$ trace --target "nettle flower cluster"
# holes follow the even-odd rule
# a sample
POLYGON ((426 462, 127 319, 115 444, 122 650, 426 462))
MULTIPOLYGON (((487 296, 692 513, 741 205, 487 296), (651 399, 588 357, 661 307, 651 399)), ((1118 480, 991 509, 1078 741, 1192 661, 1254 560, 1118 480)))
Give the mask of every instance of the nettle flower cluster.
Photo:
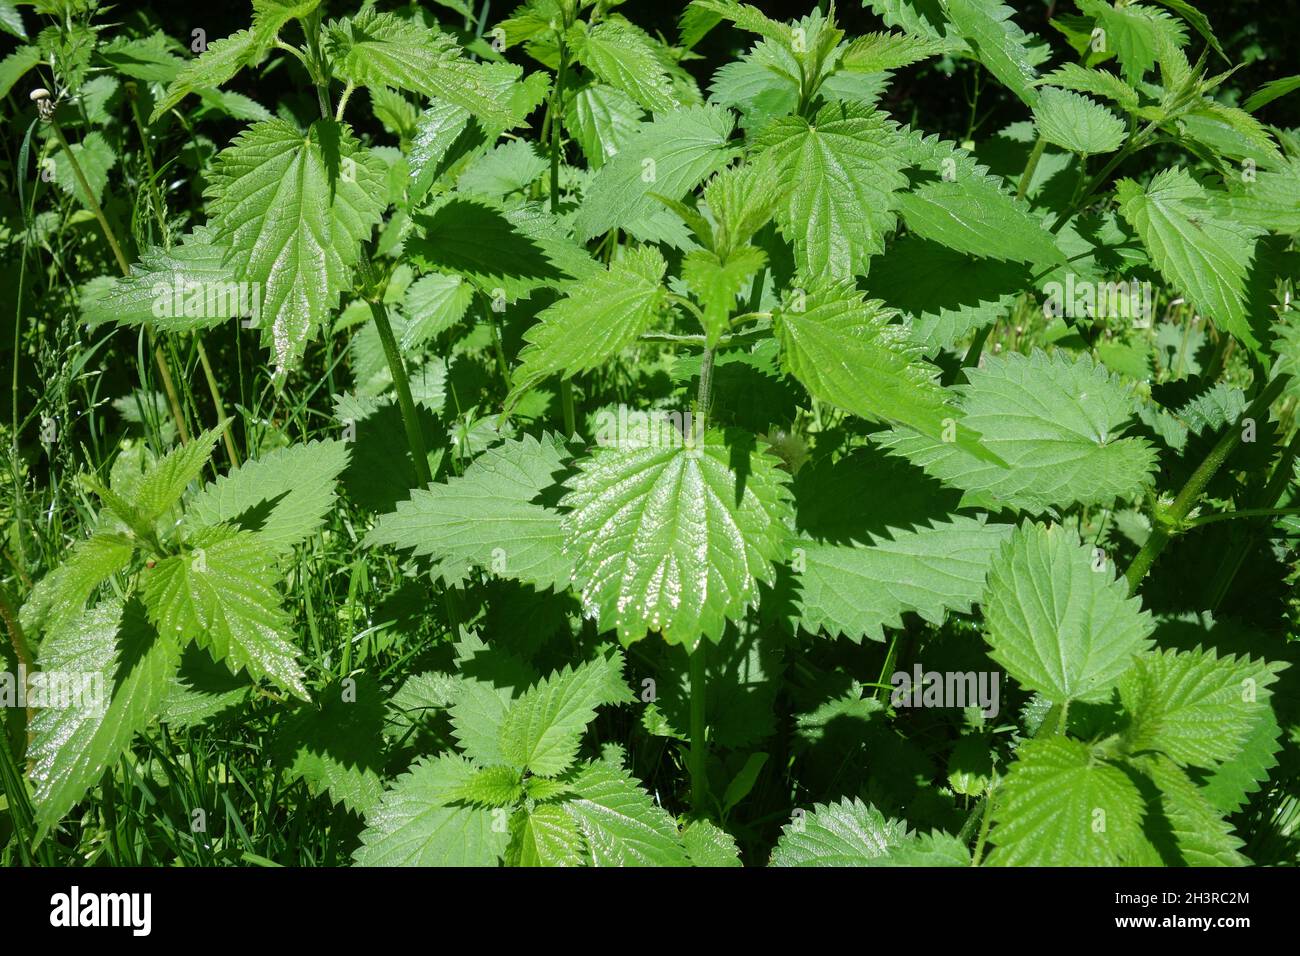
MULTIPOLYGON (((884 18, 882 31, 849 37, 825 11, 784 23, 735 0, 693 0, 672 43, 645 33, 608 1, 532 0, 464 46, 421 14, 365 11, 326 22, 314 3, 255 1, 252 27, 212 43, 158 90, 151 122, 285 51, 314 83, 321 114, 302 125, 285 115, 253 121, 212 160, 204 222, 84 296, 85 321, 185 332, 252 315, 277 377, 293 374, 316 339, 350 327, 355 388, 335 401, 350 438, 291 447, 190 492, 217 432, 116 472, 100 494, 104 526, 39 586, 23 611, 47 667, 79 653, 116 672, 131 642, 133 662, 104 715, 40 715, 32 769, 42 824, 52 827, 159 710, 186 641, 315 705, 294 719, 338 720, 337 686, 304 672, 277 586, 285 554, 322 522, 340 474, 387 471, 410 493, 352 496, 365 514, 358 555, 433 581, 455 653, 450 667, 406 675, 391 697, 446 716, 450 736, 387 785, 371 766, 318 756, 295 771, 365 818, 358 863, 735 863, 737 845, 721 824, 762 773, 766 752, 731 761, 706 693, 756 635, 781 635, 788 652, 837 637, 888 643, 891 662, 907 619, 974 621, 968 643, 1007 675, 1021 715, 995 727, 996 706, 970 726, 998 765, 964 791, 975 799, 967 826, 921 832, 854 796, 816 805, 787 825, 770 859, 780 865, 1244 863, 1228 818, 1267 775, 1279 737, 1272 699, 1285 656, 1168 640, 1140 591, 1155 560, 1215 502, 1225 512, 1243 503, 1218 486, 1240 448, 1289 479, 1293 450, 1275 461, 1269 410, 1287 387, 1295 317, 1287 310, 1300 172, 1295 139, 1216 99, 1219 40, 1190 5, 1082 2, 1059 22, 1065 47, 1025 32, 996 0, 867 3, 884 18), (920 63, 972 59, 1022 105, 996 160, 902 122, 879 105, 894 72, 920 63), (575 659, 549 674, 494 642, 464 600, 499 579, 541 603, 572 594, 575 659), (621 746, 587 754, 593 720, 631 705, 682 745, 693 821, 684 828, 629 775, 621 746), (1165 408, 1148 383, 1167 323, 1153 323, 1152 283, 1210 321, 1221 345, 1201 371, 1205 390, 1165 408), (631 693, 625 651, 652 635, 677 656, 661 675, 683 705, 631 693), (748 50, 699 87, 686 68, 696 44, 725 22, 747 35, 748 50), (192 283, 256 290, 253 305, 159 313, 154 293, 192 283), (455 360, 481 354, 484 387, 452 398, 455 360), (122 600, 85 605, 102 579, 129 568, 135 583, 122 600), (359 91, 391 137, 360 136, 348 121, 367 103, 359 91), (1246 388, 1216 382, 1231 348, 1244 357, 1246 388), (1025 350, 993 328, 1047 327, 1025 350), (404 449, 370 439, 396 420, 404 449)), ((857 705, 885 708, 885 685, 854 690, 857 705)))

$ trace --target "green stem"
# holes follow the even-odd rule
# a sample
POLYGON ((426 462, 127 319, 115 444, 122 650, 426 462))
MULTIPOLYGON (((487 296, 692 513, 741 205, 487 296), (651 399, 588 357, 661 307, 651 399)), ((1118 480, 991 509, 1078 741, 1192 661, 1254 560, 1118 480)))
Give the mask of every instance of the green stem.
POLYGON ((572 382, 567 378, 563 378, 560 383, 559 393, 566 437, 573 437, 576 433, 576 418, 572 382))
MULTIPOLYGON (((1221 436, 1187 481, 1171 506, 1162 514, 1157 514, 1151 534, 1126 571, 1125 577, 1131 594, 1135 593, 1140 582, 1176 532, 1181 529, 1186 518, 1199 499, 1208 484, 1241 442, 1242 436, 1238 423, 1233 423, 1221 436)), ((1285 383, 1284 377, 1271 381, 1255 399, 1242 417, 1258 419, 1262 415, 1266 415, 1272 403, 1282 391, 1285 383)))
POLYGON ((701 637, 699 642, 690 656, 689 685, 690 689, 690 748, 688 758, 692 807, 697 816, 705 816, 709 798, 707 771, 706 687, 707 683, 705 638, 701 637))
MULTIPOLYGON (((559 61, 555 82, 547 112, 550 153, 549 188, 549 210, 554 214, 559 212, 559 169, 562 146, 561 137, 561 111, 563 107, 563 93, 567 72, 568 53, 566 44, 561 40, 558 46, 559 61)), ((560 381, 559 394, 566 438, 576 435, 576 418, 572 382, 566 377, 560 381)))
POLYGON ((379 298, 370 298, 368 303, 377 328, 397 393, 400 410, 417 478, 421 485, 428 485, 431 481, 427 452, 422 431, 410 389, 407 373, 398 349, 385 306, 379 298))
POLYGON ((991 814, 993 803, 990 790, 984 797, 983 808, 978 836, 972 855, 971 866, 976 867, 980 865, 991 823, 991 814))
POLYGON ((15 828, 15 840, 20 861, 25 866, 32 866, 36 862, 32 850, 35 832, 34 814, 24 780, 10 747, 9 741, 2 722, 0 722, 0 784, 7 798, 10 816, 15 828))
POLYGON ((1037 140, 1028 158, 1018 184, 1016 195, 1016 199, 1024 199, 1028 188, 1040 159, 1045 150, 1046 140, 1040 136, 1037 140))

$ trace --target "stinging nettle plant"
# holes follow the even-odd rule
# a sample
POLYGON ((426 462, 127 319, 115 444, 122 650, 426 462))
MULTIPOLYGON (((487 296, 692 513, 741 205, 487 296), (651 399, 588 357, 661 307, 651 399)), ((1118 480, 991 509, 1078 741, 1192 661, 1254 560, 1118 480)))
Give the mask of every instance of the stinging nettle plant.
POLYGON ((52 863, 99 843, 119 862, 350 862, 359 865, 1240 865, 1296 862, 1294 515, 1300 136, 1257 115, 1300 84, 1283 77, 1238 103, 1232 64, 1209 19, 1189 3, 1080 1, 1032 34, 997 0, 869 1, 851 13, 828 3, 789 21, 733 0, 692 0, 667 39, 613 0, 529 0, 498 23, 465 2, 344 12, 314 0, 254 0, 247 28, 183 50, 168 34, 105 25, 92 5, 46 4, 52 23, 0 63, 5 90, 30 73, 54 90, 29 118, 20 166, 54 171, 21 201, 14 231, 26 262, 49 243, 36 201, 85 212, 71 298, 81 326, 136 362, 140 380, 120 408, 141 433, 113 439, 98 416, 43 444, 49 483, 77 474, 54 504, 64 534, 29 531, 17 389, 11 440, 17 558, 9 558, 22 609, 5 615, 15 666, 100 675, 110 692, 103 708, 15 710, 0 748, 13 860, 52 863), (892 105, 891 82, 917 74, 971 94, 966 135, 947 139, 892 105), (970 699, 904 706, 894 677, 913 668, 998 680, 1002 708, 986 713, 970 699), (272 110, 243 93, 289 74, 292 91, 272 110), (135 185, 128 212, 108 201, 117 164, 135 185), (989 134, 981 95, 1011 121, 989 134), (201 368, 208 392, 196 401, 187 374, 201 368))

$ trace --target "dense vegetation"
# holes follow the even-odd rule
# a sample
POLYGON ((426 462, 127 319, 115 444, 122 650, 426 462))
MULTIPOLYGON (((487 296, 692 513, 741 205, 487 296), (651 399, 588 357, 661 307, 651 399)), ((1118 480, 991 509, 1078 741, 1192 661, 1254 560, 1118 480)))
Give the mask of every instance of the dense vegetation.
POLYGON ((1165 0, 1005 5, 995 0, 870 0, 851 9, 697 0, 678 9, 608 0, 530 0, 512 11, 463 0, 406 6, 263 0, 220 33, 166 5, 0 0, 7 192, 0 201, 7 392, 1 426, 0 863, 57 865, 1294 865, 1300 820, 1296 573, 1300 138, 1278 11, 1165 0))

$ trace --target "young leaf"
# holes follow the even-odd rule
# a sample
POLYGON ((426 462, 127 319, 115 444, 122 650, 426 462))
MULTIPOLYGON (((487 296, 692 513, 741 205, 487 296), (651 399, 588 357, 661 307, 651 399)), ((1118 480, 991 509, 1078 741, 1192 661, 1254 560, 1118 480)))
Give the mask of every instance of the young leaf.
POLYGON ((527 344, 520 354, 520 363, 513 376, 513 388, 506 407, 513 405, 523 393, 551 375, 567 376, 598 367, 633 343, 655 320, 666 296, 662 284, 667 264, 656 248, 645 246, 629 250, 605 271, 569 289, 569 293, 539 314, 537 323, 524 334, 527 344))
POLYGON ((361 834, 361 845, 353 855, 358 866, 496 866, 510 841, 507 826, 496 826, 493 810, 469 806, 456 800, 455 795, 476 774, 473 763, 452 753, 432 758, 423 758, 402 775, 366 815, 367 827, 361 834))
POLYGON ((775 563, 787 554, 791 513, 785 475, 768 454, 728 450, 720 435, 711 434, 691 447, 599 448, 579 466, 560 505, 571 509, 564 519, 567 551, 575 558, 574 580, 587 615, 596 618, 602 628, 613 628, 625 644, 641 639, 648 630, 660 631, 666 640, 693 649, 702 636, 719 642, 727 619, 736 619, 758 599, 757 581, 772 581, 775 563), (739 454, 744 478, 733 470, 731 461, 739 454))
POLYGON ((1048 142, 1070 151, 1086 155, 1097 155, 1117 151, 1124 141, 1126 131, 1124 122, 1100 104, 1078 93, 1052 87, 1043 87, 1033 108, 1034 119, 1040 136, 1048 142))
POLYGON ((667 112, 681 105, 673 91, 670 79, 651 40, 641 31, 624 20, 605 20, 588 30, 576 27, 569 32, 572 52, 579 62, 605 83, 629 95, 648 112, 667 112))
POLYGON ((574 797, 563 802, 561 807, 577 826, 585 841, 584 859, 592 866, 686 866, 688 859, 672 817, 655 803, 626 771, 606 761, 596 761, 579 768, 569 781, 574 797))
POLYGON ((1135 657, 1151 645, 1152 620, 1136 598, 1129 597, 1126 581, 1116 578, 1109 564, 1098 569, 1094 553, 1080 542, 1076 533, 1064 527, 1024 523, 1015 532, 991 566, 983 604, 990 654, 1020 685, 1055 702, 1107 700, 1121 677, 1135 666, 1135 657))
POLYGON ((507 865, 524 867, 579 866, 583 863, 584 840, 575 820, 558 804, 539 804, 518 809, 511 819, 511 842, 505 854, 507 865))
POLYGON ((545 678, 512 702, 501 726, 501 754, 513 765, 543 776, 554 776, 566 770, 575 759, 582 735, 600 705, 625 703, 632 700, 632 695, 622 676, 623 656, 616 652, 608 657, 601 657, 572 669, 568 667, 545 678))
POLYGON ((1026 104, 1033 107, 1038 95, 1033 85, 1037 75, 1029 47, 1032 38, 1010 19, 1015 11, 1009 6, 987 0, 942 0, 942 5, 956 31, 970 44, 979 60, 1009 89, 1026 104))
POLYGON ((296 696, 308 699, 288 617, 282 609, 275 584, 279 577, 276 565, 276 552, 250 532, 218 528, 194 538, 191 551, 160 560, 144 579, 144 598, 150 617, 161 633, 182 643, 195 639, 219 660, 227 660, 233 670, 246 669, 253 678, 267 677, 296 696))

